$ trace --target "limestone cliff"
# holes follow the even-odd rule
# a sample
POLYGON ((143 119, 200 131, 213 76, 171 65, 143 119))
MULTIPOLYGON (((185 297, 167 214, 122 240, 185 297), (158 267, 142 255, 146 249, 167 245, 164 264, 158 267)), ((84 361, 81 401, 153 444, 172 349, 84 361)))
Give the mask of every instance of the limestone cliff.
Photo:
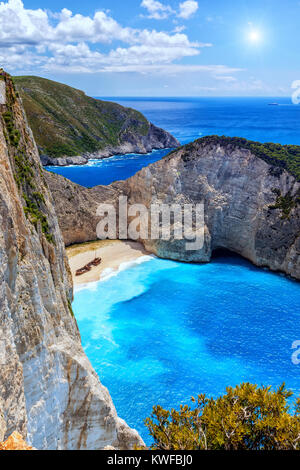
POLYGON ((0 71, 1 94, 0 105, 0 278, 0 441, 4 440, 15 431, 19 432, 28 444, 38 449, 101 449, 108 445, 127 449, 141 440, 136 432, 128 427, 117 415, 108 391, 102 385, 83 351, 77 326, 71 307, 72 293, 71 279, 63 241, 56 216, 52 197, 39 162, 38 151, 14 86, 8 75, 0 71))
POLYGON ((300 206, 299 202, 300 184, 291 173, 265 161, 250 150, 222 140, 211 142, 207 139, 200 140, 177 151, 158 162, 143 169, 125 183, 124 191, 128 194, 130 203, 141 202, 148 206, 152 202, 168 203, 172 202, 189 203, 197 203, 204 202, 205 220, 205 240, 203 248, 198 251, 185 251, 185 241, 144 241, 146 248, 159 256, 181 261, 206 262, 210 260, 214 250, 224 248, 232 251, 251 261, 258 266, 267 267, 275 271, 281 271, 300 280, 300 206))
POLYGON ((298 180, 298 148, 287 148, 280 146, 273 147, 249 142, 245 140, 213 137, 201 139, 170 154, 161 160, 145 168, 126 181, 106 187, 99 186, 91 189, 84 188, 62 179, 56 175, 46 177, 53 192, 60 224, 66 244, 96 239, 96 203, 105 200, 115 204, 119 193, 127 195, 130 203, 141 203, 149 207, 152 202, 167 203, 197 203, 204 202, 205 214, 205 242, 203 248, 197 251, 185 251, 185 240, 155 241, 143 240, 146 249, 161 257, 177 260, 199 262, 208 262, 216 249, 225 248, 241 255, 258 266, 267 267, 275 271, 281 271, 300 280, 300 184, 298 180), (91 222, 86 226, 78 221, 77 211, 91 222))
POLYGON ((114 186, 97 186, 93 188, 85 188, 63 177, 51 172, 45 171, 44 175, 50 189, 55 202, 55 206, 66 247, 76 243, 81 243, 96 240, 96 227, 99 219, 96 215, 98 205, 107 201, 112 202, 116 206, 119 192, 114 186))

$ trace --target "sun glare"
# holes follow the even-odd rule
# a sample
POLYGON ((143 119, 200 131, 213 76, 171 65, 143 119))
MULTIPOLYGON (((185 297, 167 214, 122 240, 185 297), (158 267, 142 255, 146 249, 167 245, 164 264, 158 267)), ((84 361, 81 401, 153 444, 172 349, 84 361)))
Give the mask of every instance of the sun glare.
POLYGON ((249 33, 249 40, 252 42, 256 42, 260 41, 261 37, 261 35, 259 31, 254 30, 249 33))

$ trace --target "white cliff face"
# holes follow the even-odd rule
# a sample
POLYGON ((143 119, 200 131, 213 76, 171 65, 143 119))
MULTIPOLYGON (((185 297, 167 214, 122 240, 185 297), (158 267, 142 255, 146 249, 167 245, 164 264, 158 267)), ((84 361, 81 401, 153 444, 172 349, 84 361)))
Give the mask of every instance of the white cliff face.
POLYGON ((205 219, 205 239, 203 248, 196 251, 185 251, 185 240, 151 241, 144 240, 145 248, 163 258, 170 258, 175 260, 205 262, 210 260, 214 250, 224 248, 239 254, 259 266, 267 267, 275 271, 281 271, 300 280, 300 208, 299 201, 300 185, 293 176, 286 171, 275 171, 273 167, 246 149, 223 145, 205 143, 196 141, 187 148, 183 148, 144 169, 125 182, 123 190, 129 197, 129 203, 142 203, 149 207, 151 203, 204 203, 205 219), (291 208, 288 216, 284 217, 282 209, 271 207, 276 205, 278 194, 284 196, 288 195, 297 202, 291 208))
POLYGON ((6 87, 7 103, 0 120, 0 342, 0 442, 14 431, 19 431, 27 442, 38 449, 101 449, 108 445, 118 448, 127 449, 142 442, 136 431, 132 430, 118 417, 108 391, 101 384, 82 348, 76 322, 71 311, 72 287, 68 264, 65 254, 64 245, 50 194, 40 166, 38 152, 19 100, 16 96, 10 77, 4 74, 6 87))
POLYGON ((4 80, 0 80, 0 105, 5 105, 6 103, 6 88, 4 80))

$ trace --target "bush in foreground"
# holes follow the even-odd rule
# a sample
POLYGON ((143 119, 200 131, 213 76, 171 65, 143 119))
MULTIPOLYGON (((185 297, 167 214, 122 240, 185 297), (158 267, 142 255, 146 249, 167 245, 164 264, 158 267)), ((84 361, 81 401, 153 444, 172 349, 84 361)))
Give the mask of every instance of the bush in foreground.
POLYGON ((145 423, 154 441, 151 449, 168 450, 300 450, 300 397, 295 402, 292 413, 287 401, 293 394, 285 388, 284 384, 274 391, 269 387, 261 387, 247 383, 243 383, 235 388, 227 387, 226 394, 216 399, 208 399, 205 394, 199 395, 197 399, 192 398, 195 407, 181 406, 179 411, 174 410, 168 411, 159 406, 154 407, 151 417, 146 419, 145 423))

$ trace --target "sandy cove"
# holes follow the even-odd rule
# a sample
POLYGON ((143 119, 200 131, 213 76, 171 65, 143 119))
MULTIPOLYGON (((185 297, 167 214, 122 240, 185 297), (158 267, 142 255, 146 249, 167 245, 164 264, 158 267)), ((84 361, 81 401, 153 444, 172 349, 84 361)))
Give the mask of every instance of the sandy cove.
POLYGON ((72 274, 74 285, 78 285, 98 281, 105 277, 110 273, 118 270, 121 264, 136 260, 149 254, 144 248, 141 243, 129 241, 111 240, 103 240, 99 241, 91 242, 71 246, 66 249, 72 274), (84 266, 96 257, 100 257, 102 261, 100 265, 92 268, 90 271, 80 276, 75 275, 76 271, 84 266))

